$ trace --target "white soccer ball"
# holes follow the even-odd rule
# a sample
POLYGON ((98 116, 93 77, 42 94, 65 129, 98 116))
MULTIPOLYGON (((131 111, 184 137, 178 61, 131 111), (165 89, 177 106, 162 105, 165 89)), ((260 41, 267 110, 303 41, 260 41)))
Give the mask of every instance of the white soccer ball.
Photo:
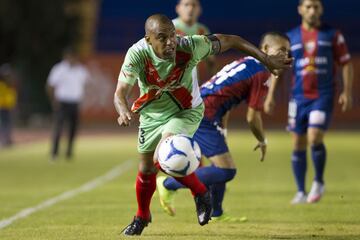
POLYGON ((159 147, 158 154, 158 160, 161 167, 166 173, 172 176, 177 177, 183 177, 188 175, 194 172, 199 166, 201 157, 201 153, 199 145, 190 137, 186 135, 182 134, 177 134, 169 137, 164 140, 159 147))

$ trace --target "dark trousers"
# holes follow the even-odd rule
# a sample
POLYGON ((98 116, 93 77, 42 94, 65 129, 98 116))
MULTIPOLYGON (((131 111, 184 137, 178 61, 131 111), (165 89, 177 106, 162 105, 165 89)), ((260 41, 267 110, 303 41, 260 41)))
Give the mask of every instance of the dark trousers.
POLYGON ((12 144, 11 132, 12 128, 12 121, 11 110, 7 109, 0 109, 0 144, 3 145, 7 146, 12 144))
POLYGON ((60 139, 65 122, 68 124, 68 143, 67 148, 66 155, 69 159, 73 153, 73 146, 78 126, 79 119, 78 114, 78 103, 68 103, 60 102, 60 105, 58 109, 55 113, 55 123, 53 136, 52 143, 52 156, 55 157, 58 155, 59 145, 60 139))

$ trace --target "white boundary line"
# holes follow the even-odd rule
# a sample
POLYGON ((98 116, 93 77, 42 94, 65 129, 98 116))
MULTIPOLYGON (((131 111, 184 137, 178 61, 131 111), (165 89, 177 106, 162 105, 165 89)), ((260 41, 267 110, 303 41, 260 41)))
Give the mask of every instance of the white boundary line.
POLYGON ((17 220, 25 218, 34 213, 40 211, 44 209, 52 206, 62 201, 67 200, 74 197, 79 194, 83 193, 88 192, 110 181, 118 177, 124 173, 132 167, 132 161, 128 160, 128 161, 116 166, 105 174, 90 181, 75 189, 67 191, 55 197, 49 199, 35 206, 24 209, 9 218, 1 220, 0 223, 0 230, 10 225, 17 220))

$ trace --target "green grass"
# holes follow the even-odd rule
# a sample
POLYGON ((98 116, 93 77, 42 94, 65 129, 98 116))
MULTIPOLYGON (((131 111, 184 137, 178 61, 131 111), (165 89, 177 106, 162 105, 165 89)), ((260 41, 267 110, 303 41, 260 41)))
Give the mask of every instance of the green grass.
MULTIPOLYGON (((211 224, 201 227, 197 224, 193 201, 188 190, 181 190, 177 196, 177 217, 169 217, 160 209, 157 194, 153 197, 152 208, 153 222, 144 231, 141 239, 360 239, 360 149, 359 145, 360 133, 352 133, 330 132, 327 137, 328 158, 326 176, 326 195, 320 203, 312 205, 290 206, 289 202, 295 191, 290 165, 291 139, 287 133, 268 132, 269 150, 265 162, 259 162, 259 153, 251 151, 255 142, 250 133, 232 131, 229 137, 230 148, 238 168, 237 176, 228 186, 224 205, 227 212, 234 216, 248 216, 249 222, 237 224, 221 223, 211 224)), ((117 137, 92 137, 78 139, 76 159, 72 162, 61 160, 55 164, 50 164, 48 160, 48 143, 35 143, 18 146, 8 150, 0 150, 0 220, 10 217, 25 208, 34 206, 61 193, 75 188, 103 174, 120 163, 130 160, 134 162, 133 167, 118 178, 89 192, 81 194, 19 220, 0 231, 0 239, 67 239, 85 240, 121 239, 120 230, 130 222, 136 210, 134 184, 138 156, 136 152, 136 135, 125 135, 117 137)), ((309 173, 306 186, 310 186, 313 173, 312 165, 309 160, 309 173)))

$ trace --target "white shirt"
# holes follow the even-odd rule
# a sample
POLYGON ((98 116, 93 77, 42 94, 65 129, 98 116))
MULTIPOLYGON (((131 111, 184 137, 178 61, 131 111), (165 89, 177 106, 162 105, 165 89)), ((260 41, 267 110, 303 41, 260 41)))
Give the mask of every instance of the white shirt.
POLYGON ((48 78, 48 82, 49 86, 54 87, 55 95, 55 99, 58 101, 72 103, 79 103, 82 99, 84 92, 85 85, 89 77, 89 73, 85 66, 81 64, 77 64, 71 65, 68 61, 64 60, 55 65, 51 70, 48 78))

